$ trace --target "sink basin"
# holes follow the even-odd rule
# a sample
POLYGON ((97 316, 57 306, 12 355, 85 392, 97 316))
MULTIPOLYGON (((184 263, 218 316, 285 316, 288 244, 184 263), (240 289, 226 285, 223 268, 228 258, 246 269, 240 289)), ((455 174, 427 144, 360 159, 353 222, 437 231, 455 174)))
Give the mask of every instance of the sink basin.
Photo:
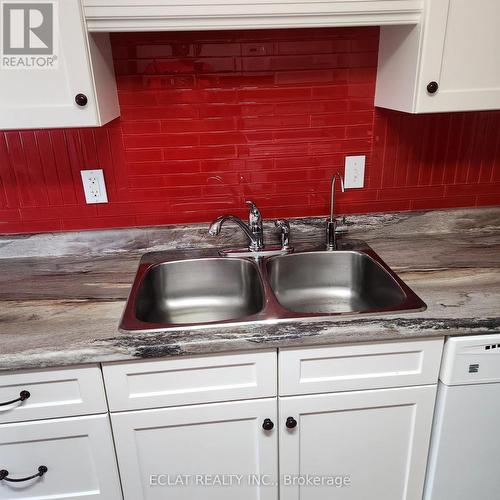
POLYGON ((358 240, 344 240, 340 250, 328 251, 304 245, 301 252, 255 258, 251 255, 220 257, 216 248, 153 252, 143 255, 120 323, 120 330, 127 333, 188 330, 229 326, 251 327, 260 324, 273 324, 281 322, 329 320, 333 317, 351 314, 385 314, 425 310, 425 304, 382 260, 366 243, 358 240))
POLYGON ((162 263, 152 266, 147 270, 137 291, 135 302, 135 315, 138 320, 147 323, 173 325, 196 324, 228 321, 257 314, 263 307, 264 297, 261 281, 256 265, 250 261, 241 259, 207 258, 162 263))
POLYGON ((270 285, 280 305, 292 312, 318 314, 359 313, 398 308, 407 297, 404 291, 391 274, 367 254, 354 251, 337 251, 333 252, 313 252, 275 257, 267 261, 267 272, 270 285))

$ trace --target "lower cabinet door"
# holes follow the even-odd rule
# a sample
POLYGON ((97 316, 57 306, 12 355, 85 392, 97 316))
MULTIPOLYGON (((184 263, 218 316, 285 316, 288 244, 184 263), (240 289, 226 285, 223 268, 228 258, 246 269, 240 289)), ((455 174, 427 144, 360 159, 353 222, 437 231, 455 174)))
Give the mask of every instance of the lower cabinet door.
POLYGON ((0 425, 0 470, 5 471, 0 474, 0 499, 16 500, 21 499, 39 500, 86 499, 118 500, 122 498, 109 420, 107 414, 0 425), (43 475, 14 483, 8 479, 23 479, 41 473, 43 475))
POLYGON ((280 470, 282 487, 281 499, 290 500, 421 500, 423 489, 436 390, 436 386, 419 386, 407 388, 399 388, 280 398, 279 407, 280 470))
POLYGON ((112 423, 125 500, 277 500, 277 398, 264 399, 127 412, 112 414, 112 423))

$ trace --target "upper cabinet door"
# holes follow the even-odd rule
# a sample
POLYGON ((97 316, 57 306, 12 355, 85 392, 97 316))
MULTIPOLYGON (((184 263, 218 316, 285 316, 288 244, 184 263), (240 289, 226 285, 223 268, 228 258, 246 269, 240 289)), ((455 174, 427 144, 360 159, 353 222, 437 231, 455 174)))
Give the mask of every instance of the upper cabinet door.
POLYGON ((281 398, 279 405, 280 472, 282 479, 281 498, 288 500, 421 500, 423 489, 436 386, 418 386, 413 387, 281 398))
POLYGON ((500 19, 500 2, 496 0, 427 0, 424 22, 416 26, 385 27, 381 29, 379 61, 375 105, 382 107, 414 113, 487 110, 500 109, 500 31, 497 26, 500 19))
POLYGON ((94 126, 101 125, 119 115, 111 53, 108 35, 104 34, 88 39, 80 0, 58 0, 41 2, 37 0, 28 3, 16 1, 2 4, 3 35, 0 66, 0 129, 52 128, 59 127, 94 126))
POLYGON ((496 0, 434 0, 429 2, 429 9, 426 16, 426 35, 424 39, 421 73, 416 105, 419 112, 474 110, 495 109, 500 108, 500 31, 498 27, 500 20, 500 2, 496 0))

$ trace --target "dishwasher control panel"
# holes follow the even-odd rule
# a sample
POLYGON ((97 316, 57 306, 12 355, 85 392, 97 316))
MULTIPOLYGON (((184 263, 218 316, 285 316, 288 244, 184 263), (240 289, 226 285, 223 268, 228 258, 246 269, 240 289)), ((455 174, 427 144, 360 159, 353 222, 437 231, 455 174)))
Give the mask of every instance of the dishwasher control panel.
POLYGON ((444 348, 440 376, 441 382, 447 385, 460 385, 495 382, 500 382, 500 334, 493 334, 491 335, 485 335, 461 337, 451 337, 447 339, 444 348))

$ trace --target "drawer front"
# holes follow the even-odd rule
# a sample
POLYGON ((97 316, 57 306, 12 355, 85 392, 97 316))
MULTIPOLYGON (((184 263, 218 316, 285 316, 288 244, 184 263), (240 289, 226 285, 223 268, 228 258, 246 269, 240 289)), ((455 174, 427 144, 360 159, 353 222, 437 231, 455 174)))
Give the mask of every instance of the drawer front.
POLYGON ((0 425, 0 468, 8 471, 8 478, 18 479, 28 477, 37 473, 40 466, 44 466, 48 469, 43 476, 20 482, 10 482, 4 479, 0 481, 0 499, 16 500, 21 499, 67 499, 71 498, 86 499, 120 500, 121 493, 108 416, 104 415, 90 416, 6 424, 0 425))
POLYGON ((440 365, 443 342, 442 338, 422 341, 410 341, 347 345, 327 347, 294 348, 279 350, 279 395, 297 395, 382 388, 431 384, 437 383, 440 365))
POLYGON ((33 371, 35 370, 4 374, 0 375, 0 403, 5 403, 19 398, 22 391, 28 391, 30 395, 27 399, 0 406, 0 423, 14 422, 90 414, 106 412, 107 408, 101 371, 98 365, 78 368, 67 368, 33 371))
POLYGON ((103 365, 103 371, 110 411, 118 411, 214 402, 270 397, 275 396, 277 392, 277 361, 276 350, 256 353, 225 355, 216 355, 131 363, 122 363, 103 365))

